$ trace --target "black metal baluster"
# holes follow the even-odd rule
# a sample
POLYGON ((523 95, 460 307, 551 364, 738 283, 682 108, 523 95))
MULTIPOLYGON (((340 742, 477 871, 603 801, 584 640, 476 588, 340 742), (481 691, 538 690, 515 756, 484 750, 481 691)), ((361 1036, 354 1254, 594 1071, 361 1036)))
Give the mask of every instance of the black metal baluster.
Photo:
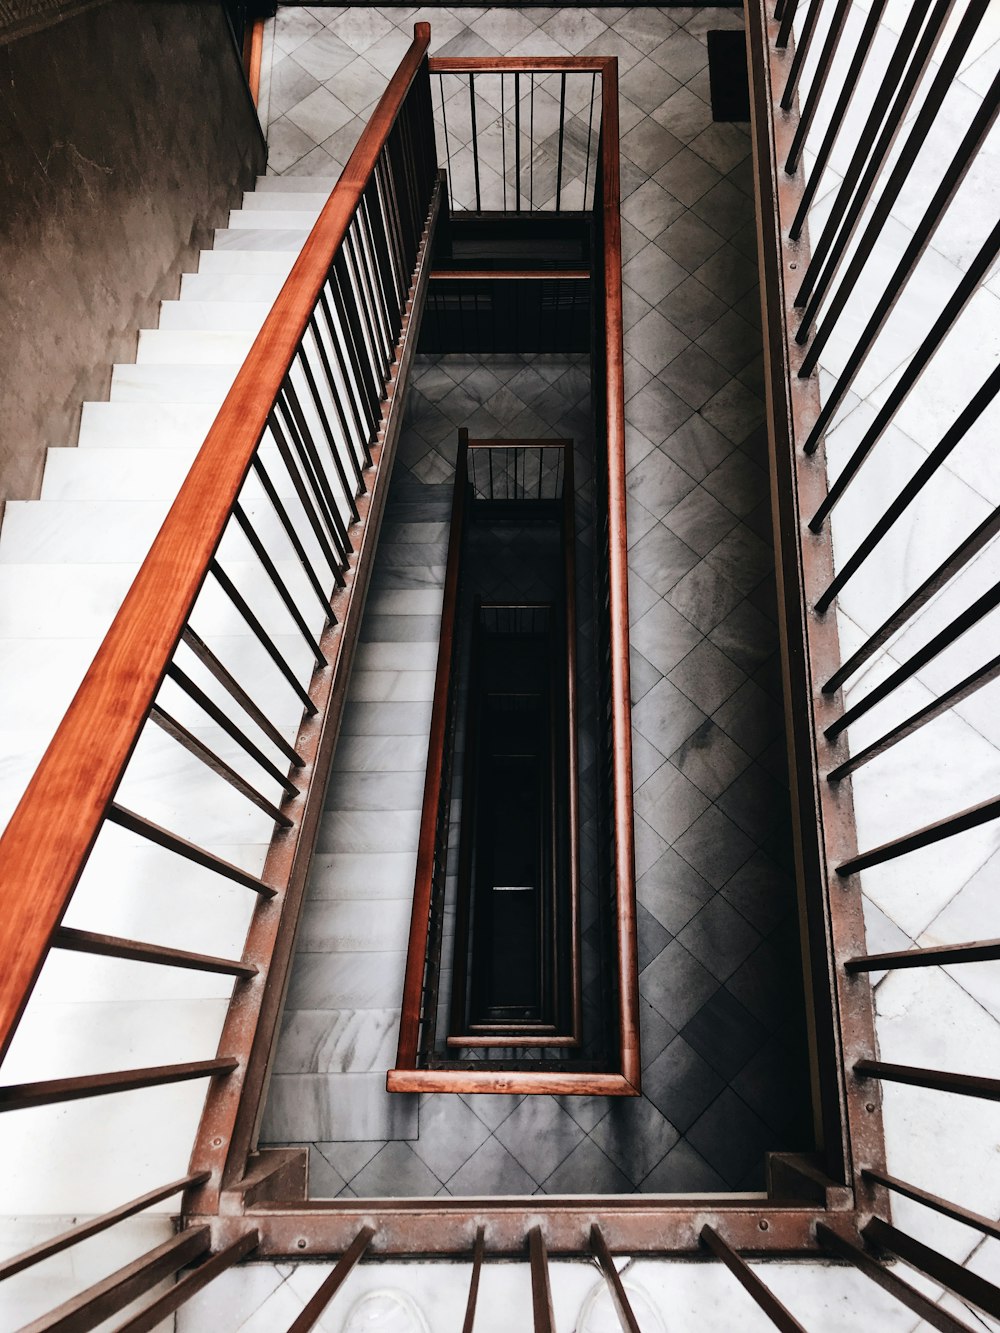
POLYGON ((561 209, 562 175, 563 171, 566 85, 566 74, 562 73, 560 79, 560 109, 558 139, 557 182, 555 211, 558 213, 561 209))
POLYGON ((477 120, 475 102, 474 75, 470 70, 469 77, 469 92, 473 163, 476 212, 482 212, 478 143, 477 120))

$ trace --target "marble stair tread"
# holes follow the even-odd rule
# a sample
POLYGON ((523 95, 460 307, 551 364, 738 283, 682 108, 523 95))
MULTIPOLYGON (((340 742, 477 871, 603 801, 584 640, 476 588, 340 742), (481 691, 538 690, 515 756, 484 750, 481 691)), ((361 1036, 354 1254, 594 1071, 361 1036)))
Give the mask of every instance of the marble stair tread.
POLYGON ((334 964, 322 954, 312 953, 297 955, 290 980, 286 1005, 288 1010, 301 1009, 388 1008, 399 1007, 402 996, 402 983, 405 967, 405 951, 394 953, 371 953, 357 952, 341 955, 334 964))
POLYGON ((326 810, 342 812, 355 811, 365 812, 386 811, 391 816, 394 812, 420 809, 423 799, 425 775, 419 770, 408 771, 364 772, 338 771, 335 766, 326 794, 326 810))
POLYGON ((213 253, 242 251, 259 252, 282 252, 299 253, 308 237, 311 226, 300 226, 291 228, 219 228, 215 233, 213 253))
POLYGON ((365 1142, 416 1138, 418 1134, 418 1097, 387 1094, 384 1071, 340 1075, 304 1074, 276 1074, 272 1077, 260 1136, 262 1141, 274 1143, 360 1141, 365 1142))
MULTIPOLYGON (((428 735, 415 734, 406 736, 341 735, 338 741, 335 769, 339 772, 394 772, 425 771, 428 748, 428 735)), ((410 647, 409 643, 393 646, 410 647)))
POLYGON ((387 853, 344 852, 316 853, 311 864, 308 889, 310 900, 390 900, 404 898, 411 902, 416 866, 416 850, 387 853))
POLYGON ((161 302, 159 316, 159 332, 200 331, 246 333, 256 334, 272 308, 273 296, 277 295, 276 288, 271 299, 256 301, 250 300, 194 299, 186 296, 179 300, 161 302))
POLYGON ((299 190, 271 191, 249 191, 244 193, 242 207, 244 211, 291 211, 317 213, 324 207, 329 198, 329 191, 314 191, 307 188, 307 182, 302 181, 299 190))
POLYGON ((178 303, 170 301, 161 303, 161 313, 164 307, 190 302, 249 304, 263 303, 270 307, 280 291, 286 277, 285 271, 256 273, 246 272, 200 272, 182 274, 178 303))
POLYGON ((378 910, 374 913, 366 902, 359 900, 308 900, 305 904, 296 939, 296 952, 322 954, 402 952, 406 950, 413 899, 380 899, 378 910))
MULTIPOLYGON (((250 249, 244 248, 220 250, 202 250, 199 257, 198 274, 220 276, 240 274, 250 276, 287 276, 297 256, 297 249, 279 248, 269 249, 250 249)), ((238 233, 245 237, 247 233, 238 233)))
POLYGON ((103 563, 138 560, 144 557, 169 508, 170 497, 164 496, 152 501, 50 500, 43 504, 33 501, 9 501, 6 506, 0 545, 0 563, 103 563))
MULTIPOLYGON (((359 644, 356 650, 353 669, 355 675, 365 672, 412 672, 419 673, 436 671, 438 652, 438 645, 434 643, 415 644, 403 643, 376 643, 367 642, 359 644)), ((380 549, 380 558, 385 552, 380 549)))
POLYGON ((338 182, 338 176, 298 176, 290 175, 261 175, 256 178, 255 193, 323 192, 328 196, 338 182))
POLYGON ((347 698, 352 702, 412 702, 429 701, 433 698, 436 675, 436 670, 361 670, 355 661, 347 698))
MULTIPOLYGON (((41 494, 41 500, 111 500, 123 502, 133 500, 156 500, 167 494, 174 496, 186 476, 201 443, 199 439, 185 448, 152 448, 140 451, 94 447, 86 450, 52 449, 48 450, 41 494)), ((253 474, 245 481, 240 497, 246 506, 255 507, 260 501, 263 521, 272 522, 259 481, 253 474)), ((280 497, 291 505, 295 513, 293 485, 275 465, 276 488, 280 497)), ((270 468, 278 454, 272 445, 259 451, 270 468)))
POLYGON ((136 366, 195 366, 204 367, 227 366, 238 367, 246 357, 256 335, 256 330, 158 329, 144 329, 140 331, 136 359, 136 366))
POLYGON ((83 404, 77 451, 82 452, 95 448, 144 451, 148 449, 196 449, 203 441, 217 414, 217 408, 211 404, 191 403, 87 402, 83 404))
POLYGON ((119 449, 91 448, 85 451, 54 449, 48 451, 40 496, 41 501, 128 500, 155 501, 168 496, 172 499, 190 470, 198 445, 194 444, 186 448, 149 448, 133 453, 119 449))
POLYGON ((267 230, 293 230, 300 229, 311 230, 322 206, 318 205, 314 208, 296 208, 292 206, 281 210, 259 209, 231 209, 229 216, 229 230, 240 229, 267 230))
POLYGON ((182 364, 178 365, 140 365, 121 363, 115 365, 112 372, 110 401, 184 402, 214 404, 217 410, 241 367, 237 362, 225 365, 182 364))
POLYGON ((294 1010, 285 1014, 277 1044, 273 1070, 274 1074, 293 1073, 341 1074, 346 1073, 384 1071, 394 1063, 400 1019, 400 1008, 372 1009, 349 1008, 337 1010, 294 1010))
POLYGON ((361 852, 406 852, 417 847, 421 809, 394 811, 389 819, 384 811, 334 810, 328 809, 320 816, 316 847, 318 852, 352 851, 361 852))

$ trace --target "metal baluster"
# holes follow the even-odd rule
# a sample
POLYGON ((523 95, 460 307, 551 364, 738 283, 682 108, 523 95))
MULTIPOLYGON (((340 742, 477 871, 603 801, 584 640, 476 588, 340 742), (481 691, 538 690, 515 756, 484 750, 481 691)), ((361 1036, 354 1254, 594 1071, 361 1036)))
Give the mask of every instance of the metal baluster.
POLYGON ((561 203, 562 181, 564 149, 565 109, 566 83, 566 74, 562 73, 560 77, 560 106, 558 140, 556 203, 554 208, 557 213, 561 211, 561 203))
MULTIPOLYGON (((837 0, 837 5, 819 57, 817 68, 813 76, 804 106, 801 112, 784 170, 792 175, 797 167, 798 158, 824 92, 831 68, 837 53, 847 19, 850 12, 852 0, 837 0)), ((852 61, 857 60, 857 52, 852 50, 852 61)))
POLYGON ((439 87, 444 139, 446 154, 446 167, 452 199, 454 199, 450 147, 447 125, 444 91, 444 75, 439 73, 439 87))
POLYGON ((475 192, 475 210, 478 214, 482 211, 479 160, 477 120, 475 102, 474 75, 470 70, 469 77, 469 93, 471 128, 472 136, 471 143, 472 149, 475 192))

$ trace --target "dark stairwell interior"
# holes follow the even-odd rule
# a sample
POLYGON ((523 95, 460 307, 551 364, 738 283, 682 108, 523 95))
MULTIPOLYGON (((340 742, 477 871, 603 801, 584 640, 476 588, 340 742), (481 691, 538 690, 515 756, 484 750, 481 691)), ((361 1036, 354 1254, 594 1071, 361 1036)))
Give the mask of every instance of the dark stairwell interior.
MULTIPOLYGON (((261 1142, 310 1144, 312 1196, 761 1191, 767 1152, 815 1148, 787 789, 762 393, 749 142, 740 126, 718 126, 717 167, 686 148, 660 167, 671 124, 644 114, 623 138, 623 214, 630 575, 642 1092, 638 1098, 385 1094, 383 1073, 392 1063, 412 876, 413 825, 419 801, 458 428, 480 438, 572 437, 576 464, 576 548, 582 569, 593 546, 593 415, 588 360, 578 349, 580 322, 574 278, 564 279, 563 324, 531 322, 534 352, 510 350, 514 284, 483 312, 483 283, 452 277, 432 284, 420 361, 413 378, 356 672, 327 803, 330 841, 320 845, 261 1142), (387 868, 383 883, 353 881, 381 855, 387 868)), ((436 272, 483 260, 471 246, 439 256, 436 272)), ((443 966, 454 948, 454 917, 447 914, 441 939, 443 966)), ((594 837, 593 811, 582 810, 580 844, 585 854, 594 837)), ((584 925, 584 978, 599 974, 584 925)), ((581 695, 593 695, 595 682, 581 667, 581 695)), ((593 758, 581 732, 581 777, 593 758)), ((562 265, 581 264, 581 252, 565 250, 562 265)), ((695 137, 678 110, 677 135, 695 137)))

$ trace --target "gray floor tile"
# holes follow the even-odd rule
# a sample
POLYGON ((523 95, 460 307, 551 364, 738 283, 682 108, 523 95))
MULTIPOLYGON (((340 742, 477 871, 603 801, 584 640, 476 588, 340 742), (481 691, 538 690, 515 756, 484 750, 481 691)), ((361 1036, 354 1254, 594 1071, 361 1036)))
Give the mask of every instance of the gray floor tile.
POLYGON ((555 1099, 543 1096, 527 1096, 503 1122, 495 1132, 495 1136, 540 1185, 584 1138, 584 1132, 574 1120, 564 1112, 555 1099))
POLYGON ((446 1183, 448 1191, 453 1196, 504 1195, 522 1195, 534 1193, 538 1183, 497 1139, 491 1136, 446 1183))
MULTIPOLYGON (((664 518, 663 523, 701 557, 708 556, 737 525, 738 518, 698 483, 664 518)), ((730 547, 725 545, 718 560, 712 559, 712 567, 739 587, 725 563, 730 547)), ((746 571, 741 571, 742 577, 746 579, 746 571)))
POLYGON ((746 679, 745 673, 729 658, 706 639, 697 645, 668 675, 668 679, 707 714, 713 713, 746 679))
POLYGON ((410 1144, 403 1142, 387 1142, 369 1163, 352 1179, 351 1188, 358 1197, 415 1196, 433 1196, 440 1189, 441 1182, 414 1151, 410 1144))
POLYGON ((718 986, 718 979, 675 938, 640 975, 640 993, 673 1027, 680 1030, 718 986))
POLYGON ((766 1028, 723 986, 716 991, 684 1027, 681 1035, 729 1084, 763 1045, 768 1035, 766 1028))
POLYGON ((644 1093, 665 1118, 682 1133, 686 1133, 690 1127, 725 1088, 725 1080, 705 1062, 683 1038, 678 1035, 643 1074, 644 1093))
POLYGON ((740 1180, 755 1167, 759 1180, 758 1188, 764 1188, 764 1154, 776 1146, 774 1132, 729 1088, 725 1088, 717 1099, 711 1104, 687 1133, 688 1141, 725 1180, 740 1180))
POLYGON ((679 1132, 646 1097, 614 1099, 606 1115, 591 1132, 591 1138, 628 1178, 636 1187, 678 1141, 679 1132))
POLYGON ((709 718, 670 757, 672 764, 711 800, 717 799, 752 761, 750 757, 709 718))
MULTIPOLYGON (((698 555, 682 538, 663 523, 657 523, 632 549, 630 557, 630 567, 660 596, 669 591, 698 561, 698 555)), ((690 530, 688 535, 695 536, 690 530)))
POLYGON ((681 1139, 676 1145, 651 1172, 641 1184, 640 1188, 643 1193, 709 1193, 723 1192, 729 1187, 727 1181, 706 1162, 685 1139, 681 1139))
POLYGON ((419 1118, 419 1137, 412 1145, 414 1151, 442 1182, 447 1181, 489 1137, 489 1129, 467 1104, 458 1096, 429 1094, 421 1098, 419 1118))
POLYGON ((677 840, 676 846, 681 855, 710 883, 718 890, 751 855, 755 844, 720 810, 714 806, 709 809, 677 840))
POLYGON ((635 808, 650 825, 669 843, 680 836, 710 804, 709 799, 670 762, 665 762, 635 793, 635 808))
POLYGON ((550 1194, 624 1194, 633 1192, 633 1182, 624 1172, 620 1170, 591 1138, 584 1138, 543 1183, 544 1192, 550 1194))
POLYGON ((721 574, 706 561, 701 561, 668 591, 665 599, 704 634, 709 635, 742 600, 742 594, 721 574))
POLYGON ((705 720, 705 715, 667 680, 661 680, 643 699, 633 711, 633 726, 665 756, 674 752, 705 720))

